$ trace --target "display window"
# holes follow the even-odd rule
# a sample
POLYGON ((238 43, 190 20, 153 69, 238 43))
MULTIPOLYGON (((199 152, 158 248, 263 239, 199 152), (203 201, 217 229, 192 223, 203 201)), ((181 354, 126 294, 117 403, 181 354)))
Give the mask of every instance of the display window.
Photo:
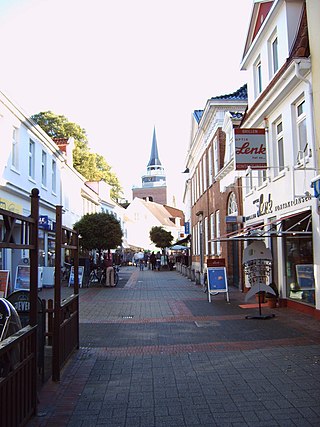
POLYGON ((285 220, 283 230, 290 230, 290 233, 284 235, 285 262, 286 268, 286 282, 287 298, 313 305, 315 305, 315 289, 314 274, 313 255, 312 226, 310 217, 304 213, 285 220))

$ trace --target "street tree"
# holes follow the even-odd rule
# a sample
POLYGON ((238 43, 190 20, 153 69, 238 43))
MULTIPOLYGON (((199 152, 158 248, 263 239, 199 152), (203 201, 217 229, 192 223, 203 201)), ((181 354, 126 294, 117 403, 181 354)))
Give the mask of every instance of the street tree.
POLYGON ((160 248, 163 250, 168 247, 172 245, 173 237, 171 233, 166 230, 161 226, 155 226, 153 227, 152 227, 149 233, 150 238, 153 243, 154 243, 156 247, 160 248))
POLYGON ((108 164, 103 156, 99 154, 91 152, 88 142, 86 131, 77 124, 69 121, 65 116, 56 114, 50 111, 38 113, 30 117, 52 138, 68 138, 73 137, 75 142, 75 147, 73 153, 73 167, 89 181, 99 181, 103 180, 111 185, 111 197, 116 200, 118 198, 122 196, 122 189, 119 181, 116 175, 112 170, 111 166, 108 164))
POLYGON ((99 254, 99 261, 101 258, 102 252, 106 250, 110 253, 110 250, 116 248, 121 245, 123 235, 119 221, 111 214, 100 212, 101 213, 85 214, 80 220, 74 224, 74 228, 79 234, 81 236, 80 241, 80 246, 84 249, 89 251, 92 250, 97 250, 99 254))

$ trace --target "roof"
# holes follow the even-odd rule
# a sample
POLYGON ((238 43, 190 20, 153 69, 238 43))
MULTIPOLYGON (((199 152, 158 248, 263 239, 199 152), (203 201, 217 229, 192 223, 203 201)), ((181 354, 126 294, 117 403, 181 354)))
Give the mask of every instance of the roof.
POLYGON ((247 90, 247 84, 244 84, 244 85, 234 92, 230 94, 220 95, 221 96, 212 97, 211 100, 228 100, 232 101, 237 100, 242 101, 246 101, 248 97, 247 90))
POLYGON ((147 167, 156 166, 161 166, 161 164, 158 153, 157 142, 155 129, 154 127, 153 136, 150 159, 148 164, 147 167))
POLYGON ((231 112, 230 110, 229 114, 230 113, 232 119, 235 120, 241 120, 243 118, 244 114, 243 112, 231 112))
POLYGON ((203 110, 194 110, 193 115, 197 122, 198 123, 199 123, 203 114, 203 110))
MULTIPOLYGON (((146 201, 142 199, 138 200, 144 205, 146 209, 148 209, 153 216, 164 226, 174 227, 175 223, 170 219, 174 217, 172 212, 169 206, 165 206, 154 202, 146 201)), ((182 216, 183 218, 183 214, 181 210, 176 209, 177 213, 176 217, 182 218, 180 217, 182 216)))

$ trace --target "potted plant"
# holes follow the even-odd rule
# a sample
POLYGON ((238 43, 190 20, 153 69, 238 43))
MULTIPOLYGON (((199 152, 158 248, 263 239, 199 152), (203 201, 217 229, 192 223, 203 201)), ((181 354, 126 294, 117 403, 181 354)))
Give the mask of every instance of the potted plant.
POLYGON ((272 290, 274 291, 275 295, 271 293, 267 293, 266 295, 266 299, 269 307, 271 308, 275 308, 277 307, 277 303, 279 296, 279 292, 277 286, 274 282, 271 282, 269 285, 272 290))

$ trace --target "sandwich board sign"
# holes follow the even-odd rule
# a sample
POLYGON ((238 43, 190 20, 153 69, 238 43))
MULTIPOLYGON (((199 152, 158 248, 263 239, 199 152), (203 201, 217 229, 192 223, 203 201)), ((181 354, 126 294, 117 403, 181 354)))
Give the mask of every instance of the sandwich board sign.
POLYGON ((220 266, 216 267, 210 267, 207 269, 208 281, 208 299, 210 303, 211 301, 211 297, 212 295, 216 295, 219 293, 226 293, 227 298, 227 302, 229 302, 229 297, 227 280, 226 271, 226 267, 223 267, 220 266))

